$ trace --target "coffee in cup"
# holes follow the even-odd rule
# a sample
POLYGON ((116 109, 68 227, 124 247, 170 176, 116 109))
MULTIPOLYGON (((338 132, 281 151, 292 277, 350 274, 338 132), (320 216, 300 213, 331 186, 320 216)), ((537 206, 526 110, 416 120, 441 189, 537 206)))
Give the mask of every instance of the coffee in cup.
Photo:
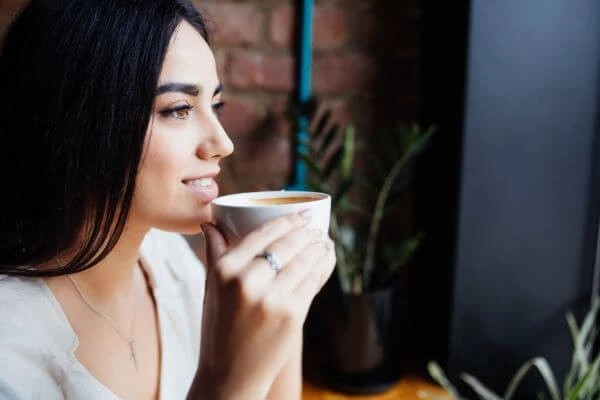
POLYGON ((253 199, 248 200, 249 204, 254 205, 278 205, 285 204, 304 203, 319 200, 319 198, 310 196, 288 196, 284 197, 265 197, 253 199))
POLYGON ((249 233, 270 220, 288 214, 297 213, 308 208, 312 213, 312 219, 308 226, 321 229, 326 235, 329 229, 331 206, 331 198, 328 194, 315 192, 301 191, 264 191, 260 192, 251 192, 234 194, 220 197, 212 201, 211 205, 213 221, 224 233, 228 242, 232 245, 249 233))

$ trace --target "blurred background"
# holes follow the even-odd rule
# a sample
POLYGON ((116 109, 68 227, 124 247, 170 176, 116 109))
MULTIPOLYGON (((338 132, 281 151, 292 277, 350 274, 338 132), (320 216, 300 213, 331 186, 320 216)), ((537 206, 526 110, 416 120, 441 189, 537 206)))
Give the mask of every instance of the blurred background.
MULTIPOLYGON (((336 273, 314 306, 306 331, 308 372, 320 384, 351 393, 386 390, 407 375, 428 378, 427 361, 436 360, 456 384, 460 372, 468 371, 501 393, 520 364, 535 356, 546 357, 560 383, 571 366, 573 346, 565 316, 570 309, 580 322, 599 288, 597 246, 600 206, 600 143, 598 139, 600 72, 600 3, 596 0, 461 0, 447 3, 428 0, 316 0, 306 17, 306 0, 195 0, 194 5, 208 17, 215 54, 227 104, 221 118, 237 149, 224 163, 223 193, 284 188, 297 177, 299 118, 306 118, 320 151, 313 158, 324 170, 331 163, 334 183, 327 187, 339 188, 343 173, 331 159, 341 147, 352 162, 352 173, 376 188, 371 196, 365 186, 353 181, 352 191, 339 196, 366 207, 366 220, 339 207, 340 218, 354 223, 352 246, 360 247, 372 225, 373 204, 395 162, 410 154, 399 175, 400 194, 387 199, 399 207, 382 218, 380 241, 373 247, 378 254, 388 245, 401 260, 384 283, 368 285, 361 263, 352 273, 361 290, 344 288, 342 275, 336 273), (298 100, 302 25, 311 20, 310 97, 318 102, 307 108, 298 100), (412 155, 411 144, 431 126, 431 134, 412 155), (397 135, 400 151, 390 154, 385 139, 397 135), (332 345, 348 339, 348 347, 332 350, 332 345), (379 298, 382 289, 393 290, 390 299, 379 298), (340 358, 340 352, 357 354, 355 359, 340 358), (341 317, 335 327, 325 323, 341 317), (397 130, 401 123, 413 128, 397 130)), ((0 33, 4 30, 24 1, 0 1, 0 33)), ((525 380, 522 396, 527 399, 539 391, 541 380, 533 376, 525 380)), ((322 170, 315 169, 301 183, 323 184, 322 170)), ((383 257, 375 257, 376 270, 385 272, 383 257)), ((595 353, 592 337, 589 362, 595 353)))

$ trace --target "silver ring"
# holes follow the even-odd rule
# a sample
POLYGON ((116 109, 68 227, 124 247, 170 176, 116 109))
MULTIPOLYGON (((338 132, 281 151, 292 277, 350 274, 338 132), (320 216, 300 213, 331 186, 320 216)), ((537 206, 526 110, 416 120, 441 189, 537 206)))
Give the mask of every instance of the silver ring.
POLYGON ((265 259, 268 263, 271 269, 277 273, 281 270, 283 266, 278 258, 275 254, 271 252, 266 251, 258 255, 261 257, 265 259))

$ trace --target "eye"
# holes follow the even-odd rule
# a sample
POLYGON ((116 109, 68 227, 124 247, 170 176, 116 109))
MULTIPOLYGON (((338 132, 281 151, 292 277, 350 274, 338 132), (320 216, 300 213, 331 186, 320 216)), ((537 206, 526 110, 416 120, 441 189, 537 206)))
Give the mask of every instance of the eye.
POLYGON ((188 117, 190 112, 194 107, 188 104, 184 104, 167 109, 163 110, 159 112, 161 116, 165 117, 170 116, 177 119, 183 120, 188 117))
POLYGON ((221 102, 215 103, 212 107, 216 115, 221 116, 223 107, 227 104, 226 103, 222 101, 221 102))

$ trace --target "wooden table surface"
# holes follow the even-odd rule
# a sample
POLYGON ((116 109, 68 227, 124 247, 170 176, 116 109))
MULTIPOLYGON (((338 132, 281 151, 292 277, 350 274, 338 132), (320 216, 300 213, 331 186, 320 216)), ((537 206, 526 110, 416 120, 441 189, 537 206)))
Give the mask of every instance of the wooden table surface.
POLYGON ((377 395, 351 396, 333 392, 322 388, 317 387, 308 382, 304 382, 303 389, 303 400, 451 400, 451 398, 443 389, 420 378, 408 376, 400 380, 398 384, 388 391, 377 395))

